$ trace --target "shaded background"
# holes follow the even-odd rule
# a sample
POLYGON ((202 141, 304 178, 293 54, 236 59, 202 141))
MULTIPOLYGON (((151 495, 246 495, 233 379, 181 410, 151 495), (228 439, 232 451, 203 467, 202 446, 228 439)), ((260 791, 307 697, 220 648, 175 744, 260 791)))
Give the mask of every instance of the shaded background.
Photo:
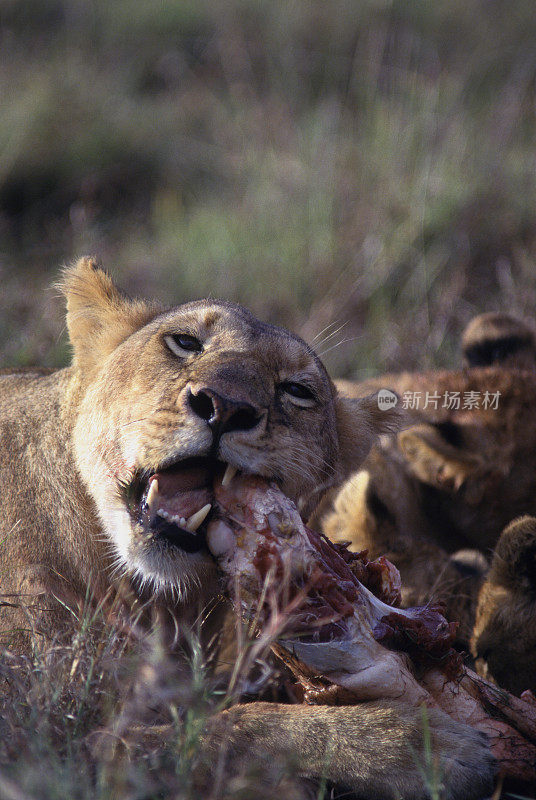
POLYGON ((333 374, 361 377, 382 370, 456 364, 459 333, 471 316, 482 310, 505 309, 532 317, 536 298, 536 192, 534 123, 536 92, 536 15, 531 0, 368 1, 188 0, 0 0, 0 364, 63 364, 68 357, 60 303, 46 287, 56 278, 58 266, 84 253, 97 253, 129 292, 154 295, 169 303, 210 295, 241 301, 265 319, 286 325, 311 341, 323 330, 332 335, 318 347, 333 374))

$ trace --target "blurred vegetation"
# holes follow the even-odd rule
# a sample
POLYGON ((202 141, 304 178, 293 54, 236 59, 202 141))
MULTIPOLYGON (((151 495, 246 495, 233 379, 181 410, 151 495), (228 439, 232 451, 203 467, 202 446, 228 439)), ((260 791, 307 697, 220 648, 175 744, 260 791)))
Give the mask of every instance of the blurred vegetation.
MULTIPOLYGON (((536 153, 535 145, 536 15, 530 0, 308 0, 112 0, 0 0, 0 364, 63 364, 68 359, 61 304, 48 289, 60 265, 86 253, 96 253, 129 291, 173 303, 210 294, 243 302, 264 318, 287 325, 310 341, 326 339, 319 349, 334 374, 361 377, 380 371, 456 364, 459 332, 476 312, 503 308, 532 318, 536 304, 536 153)), ((140 701, 135 692, 136 665, 117 658, 118 641, 112 636, 103 649, 90 638, 19 663, 2 654, 0 680, 6 689, 0 716, 0 796, 16 798, 109 797, 110 776, 117 765, 96 751, 98 733, 119 734, 109 721, 119 718, 121 738, 146 705, 186 706, 198 713, 176 721, 177 741, 166 751, 126 741, 136 755, 130 771, 116 769, 115 797, 192 797, 189 763, 198 720, 213 712, 222 698, 171 677, 168 682, 140 701)), ((239 776, 226 797, 251 797, 249 776, 239 776)), ((276 785, 270 797, 288 796, 276 785)))
POLYGON ((237 702, 253 684, 262 685, 266 698, 277 691, 276 671, 266 663, 268 641, 243 641, 232 686, 228 675, 212 678, 206 656, 194 631, 184 643, 184 658, 169 655, 156 636, 142 635, 133 622, 115 627, 113 617, 89 604, 77 615, 70 642, 43 643, 37 635, 31 638, 32 654, 20 655, 0 647, 0 799, 5 800, 233 800, 321 800, 331 796, 328 789, 308 792, 300 791, 295 766, 290 758, 258 758, 234 763, 232 774, 223 767, 230 750, 222 741, 218 764, 210 763, 210 752, 201 738, 212 717, 237 702), (262 662, 264 681, 259 680, 259 666, 262 662))
POLYGON ((320 349, 333 373, 361 377, 382 370, 455 364, 459 331, 475 312, 501 308, 532 317, 536 298, 536 176, 535 172, 536 16, 530 0, 452 0, 446 4, 415 0, 341 0, 321 1, 239 0, 0 0, 0 297, 0 363, 63 363, 67 357, 60 304, 45 292, 59 265, 87 252, 98 254, 129 291, 177 302, 210 294, 243 302, 262 317, 289 326, 311 341, 325 328, 336 332, 320 349))

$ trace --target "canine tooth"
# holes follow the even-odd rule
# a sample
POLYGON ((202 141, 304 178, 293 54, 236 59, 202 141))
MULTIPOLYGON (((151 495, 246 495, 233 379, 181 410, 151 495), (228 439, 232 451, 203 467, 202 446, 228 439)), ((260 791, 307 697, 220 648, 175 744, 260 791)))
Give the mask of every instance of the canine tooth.
POLYGON ((146 503, 150 510, 154 506, 155 500, 158 493, 158 480, 154 479, 151 483, 149 489, 146 500, 146 503))
POLYGON ((208 503, 188 518, 185 525, 186 529, 191 532, 195 532, 206 518, 211 508, 211 504, 208 503))
POLYGON ((224 487, 228 485, 232 480, 238 471, 236 467, 228 463, 222 480, 222 486, 224 487))

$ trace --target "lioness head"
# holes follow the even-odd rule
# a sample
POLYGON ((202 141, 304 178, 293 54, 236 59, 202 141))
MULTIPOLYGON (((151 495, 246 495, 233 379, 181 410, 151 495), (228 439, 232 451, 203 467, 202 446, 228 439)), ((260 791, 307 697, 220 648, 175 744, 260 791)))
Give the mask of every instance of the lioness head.
POLYGON ((118 570, 133 575, 155 588, 172 587, 179 596, 211 569, 211 560, 205 545, 204 529, 211 514, 212 487, 215 476, 228 475, 237 470, 274 480, 307 517, 324 491, 362 461, 377 434, 397 427, 396 411, 380 411, 375 398, 348 400, 339 397, 319 358, 305 342, 283 329, 261 322, 240 305, 204 299, 169 309, 127 298, 93 259, 84 259, 65 272, 61 287, 67 299, 67 322, 74 353, 76 423, 74 429, 74 456, 85 487, 93 499, 118 570))

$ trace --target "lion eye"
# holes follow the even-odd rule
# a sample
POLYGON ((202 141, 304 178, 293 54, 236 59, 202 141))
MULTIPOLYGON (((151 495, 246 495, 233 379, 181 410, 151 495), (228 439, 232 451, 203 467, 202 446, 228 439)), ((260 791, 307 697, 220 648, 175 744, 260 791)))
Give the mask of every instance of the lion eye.
POLYGON ((301 407, 311 407, 314 405, 316 398, 312 391, 306 386, 302 384, 294 382, 285 382, 280 385, 280 388, 288 395, 291 402, 301 407))
POLYGON ((198 353, 202 351, 202 343, 196 338, 187 334, 172 334, 164 336, 164 340, 169 349, 176 355, 181 358, 189 357, 193 353, 198 353))

